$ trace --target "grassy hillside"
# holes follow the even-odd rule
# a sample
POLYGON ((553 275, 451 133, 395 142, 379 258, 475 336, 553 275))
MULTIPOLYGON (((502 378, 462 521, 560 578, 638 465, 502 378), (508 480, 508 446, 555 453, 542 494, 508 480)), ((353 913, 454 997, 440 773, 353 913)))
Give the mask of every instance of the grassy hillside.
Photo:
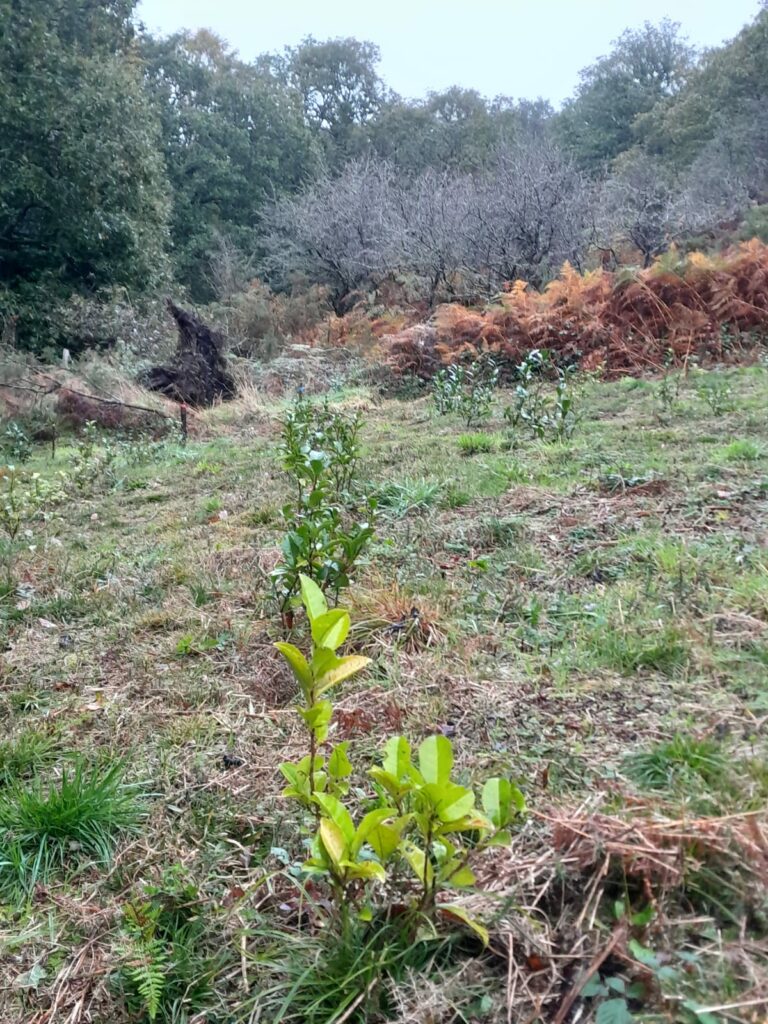
POLYGON ((285 636, 268 585, 285 531, 279 509, 292 495, 276 446, 287 402, 235 402, 196 416, 189 444, 104 441, 35 451, 23 473, 38 472, 63 493, 19 529, 16 557, 0 603, 0 711, 6 734, 0 742, 0 1021, 166 1021, 575 1021, 578 1009, 601 1020, 759 1021, 768 995, 765 957, 768 771, 768 369, 760 365, 679 377, 582 382, 575 435, 560 444, 509 436, 498 411, 473 440, 458 418, 436 416, 428 399, 380 402, 364 391, 333 393, 333 404, 364 413, 361 487, 380 499, 376 538, 342 603, 354 622, 347 649, 371 656, 371 666, 335 692, 331 737, 349 740, 356 788, 388 736, 402 732, 415 744, 435 731, 451 737, 462 783, 507 774, 524 790, 529 810, 506 847, 477 858, 478 891, 461 897, 491 932, 486 950, 461 928, 388 959, 367 954, 365 926, 335 943, 322 925, 323 887, 299 888, 303 841, 299 813, 282 797, 278 763, 300 757, 305 747, 293 680, 272 644, 285 636), (590 984, 576 983, 592 963, 590 984))

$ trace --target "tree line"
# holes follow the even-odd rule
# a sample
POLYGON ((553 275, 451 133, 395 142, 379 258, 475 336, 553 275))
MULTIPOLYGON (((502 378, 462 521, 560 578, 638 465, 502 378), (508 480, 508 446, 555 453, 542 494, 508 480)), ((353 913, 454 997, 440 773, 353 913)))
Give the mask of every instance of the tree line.
POLYGON ((305 40, 295 47, 248 62, 207 30, 155 38, 136 21, 134 0, 0 0, 0 309, 4 322, 17 317, 21 343, 39 347, 56 332, 54 306, 73 294, 99 297, 121 288, 135 300, 173 286, 197 303, 208 303, 250 276, 260 276, 277 290, 325 285, 337 312, 388 277, 399 276, 423 302, 486 297, 517 276, 542 286, 566 259, 581 268, 599 251, 611 258, 626 245, 646 264, 677 238, 706 231, 765 203, 768 186, 768 10, 763 6, 736 39, 721 48, 698 54, 670 20, 621 35, 608 54, 583 70, 573 95, 557 112, 544 100, 492 98, 458 86, 414 101, 397 96, 381 79, 377 46, 353 39, 305 40))

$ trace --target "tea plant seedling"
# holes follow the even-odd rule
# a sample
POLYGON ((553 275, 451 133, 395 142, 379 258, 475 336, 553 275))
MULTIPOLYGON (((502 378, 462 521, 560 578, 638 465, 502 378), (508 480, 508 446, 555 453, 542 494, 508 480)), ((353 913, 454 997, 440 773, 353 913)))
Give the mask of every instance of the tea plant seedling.
POLYGON ((346 741, 334 747, 326 760, 318 751, 327 736, 333 708, 323 695, 367 666, 369 659, 353 655, 340 658, 336 653, 350 631, 350 615, 341 609, 329 610, 321 591, 310 579, 301 577, 302 599, 311 628, 312 650, 308 660, 296 645, 276 643, 298 682, 304 702, 299 710, 309 734, 309 753, 298 762, 279 766, 289 784, 283 793, 315 816, 315 830, 305 871, 326 880, 334 899, 333 914, 343 934, 355 906, 371 914, 382 898, 376 885, 394 887, 397 902, 405 901, 413 914, 463 922, 487 942, 487 932, 459 906, 437 902, 438 891, 473 886, 476 878, 469 864, 470 857, 488 846, 508 843, 507 826, 526 810, 521 792, 507 779, 488 779, 482 788, 482 811, 477 809, 475 793, 453 779, 453 751, 450 741, 442 735, 429 736, 419 746, 415 763, 406 737, 394 736, 387 741, 383 761, 369 770, 377 798, 357 824, 341 799, 349 793, 349 777, 354 773, 346 741))

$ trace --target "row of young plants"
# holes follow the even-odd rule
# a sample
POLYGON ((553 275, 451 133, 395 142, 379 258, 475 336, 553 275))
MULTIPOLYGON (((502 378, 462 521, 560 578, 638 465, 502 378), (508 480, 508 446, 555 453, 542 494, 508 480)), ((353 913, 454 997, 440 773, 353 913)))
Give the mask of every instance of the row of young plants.
MULTIPOLYGON (((532 350, 515 369, 514 400, 503 409, 503 417, 514 439, 524 430, 535 439, 561 441, 571 438, 578 422, 577 400, 572 371, 556 364, 547 350, 532 350)), ((436 412, 440 415, 459 415, 467 427, 487 419, 491 415, 500 378, 499 366, 491 355, 485 355, 466 364, 457 363, 440 370, 433 379, 431 395, 436 412)))

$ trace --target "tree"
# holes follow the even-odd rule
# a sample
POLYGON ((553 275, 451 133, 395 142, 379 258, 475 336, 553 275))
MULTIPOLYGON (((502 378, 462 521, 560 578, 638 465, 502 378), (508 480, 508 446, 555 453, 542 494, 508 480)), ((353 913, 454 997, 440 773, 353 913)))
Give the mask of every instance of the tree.
POLYGON ((612 51, 581 72, 579 85, 574 98, 567 102, 560 116, 558 125, 561 139, 585 170, 596 171, 634 145, 638 137, 638 118, 653 109, 656 104, 680 91, 692 69, 695 51, 679 34, 679 25, 665 18, 657 27, 647 22, 640 31, 626 31, 614 42, 612 51))
POLYGON ((297 195, 281 198, 265 211, 262 222, 265 234, 262 242, 264 254, 262 269, 269 282, 276 288, 286 288, 298 277, 307 283, 327 285, 331 291, 330 299, 337 314, 345 313, 355 292, 373 286, 389 271, 390 234, 393 217, 393 170, 388 164, 370 159, 349 162, 336 179, 327 172, 297 195))
POLYGON ((671 172, 659 161, 636 149, 619 157, 614 174, 603 184, 597 206, 597 229, 599 241, 606 247, 611 247, 616 243, 629 243, 640 252, 644 268, 650 266, 654 258, 665 251, 682 226, 682 212, 677 199, 679 192, 671 172))
POLYGON ((390 262, 393 268, 407 269, 425 280, 427 300, 433 306, 440 290, 444 298, 455 298, 460 276, 467 270, 469 225, 474 213, 475 184, 472 178, 429 168, 414 180, 398 181, 394 189, 393 213, 389 234, 390 262))
POLYGON ((707 145, 729 124, 748 121, 754 111, 768 104, 768 10, 764 6, 751 25, 746 26, 729 44, 705 53, 697 65, 687 76, 684 86, 637 120, 637 133, 647 150, 678 168, 689 166, 707 145))
POLYGON ((208 301, 216 291, 210 279, 209 253, 224 239, 227 247, 239 249, 247 260, 258 246, 258 215, 266 200, 283 191, 294 191, 317 170, 317 155, 296 97, 265 69, 241 62, 221 39, 205 31, 192 34, 182 33, 159 41, 146 36, 142 42, 147 84, 162 122, 164 158, 173 196, 171 227, 176 276, 198 301, 208 301))
POLYGON ((590 239, 591 225, 591 189, 569 156, 549 137, 534 135, 497 148, 493 165, 478 184, 471 253, 472 266, 485 274, 489 292, 508 281, 522 278, 540 287, 556 274, 566 260, 579 267, 590 239))
POLYGON ((300 97, 306 122, 322 143, 329 164, 337 168, 348 158, 361 155, 367 148, 367 127, 380 109, 386 97, 386 90, 376 70, 380 57, 379 49, 372 43, 349 38, 338 38, 320 41, 309 36, 296 47, 286 49, 282 56, 269 58, 269 64, 287 85, 295 89, 300 97))
POLYGON ((14 0, 5 4, 0 39, 0 281, 6 307, 21 314, 20 333, 23 343, 42 345, 52 339, 45 315, 54 301, 76 292, 94 293, 101 288, 121 285, 140 295, 155 288, 164 276, 167 215, 166 185, 158 147, 158 128, 141 86, 141 69, 130 46, 132 1, 90 4, 69 0, 14 0))

